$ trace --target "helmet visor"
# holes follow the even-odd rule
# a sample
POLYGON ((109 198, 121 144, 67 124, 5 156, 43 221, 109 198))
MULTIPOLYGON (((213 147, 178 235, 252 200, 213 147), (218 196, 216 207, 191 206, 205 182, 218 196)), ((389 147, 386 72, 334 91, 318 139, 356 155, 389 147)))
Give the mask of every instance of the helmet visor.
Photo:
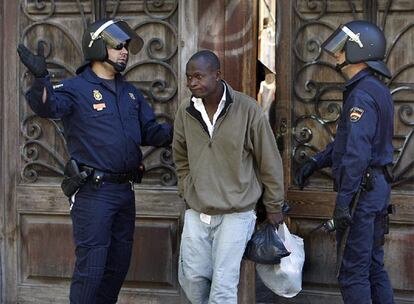
POLYGON ((343 26, 342 25, 334 31, 334 33, 329 36, 323 43, 321 47, 331 55, 333 55, 339 52, 344 48, 345 44, 349 37, 343 30, 342 28, 343 26))
POLYGON ((129 26, 125 21, 117 21, 109 26, 103 31, 101 35, 108 46, 109 46, 115 49, 121 49, 125 46, 128 46, 130 53, 137 54, 141 50, 143 46, 143 42, 142 38, 137 35, 129 26), (125 42, 130 42, 126 45, 125 42))

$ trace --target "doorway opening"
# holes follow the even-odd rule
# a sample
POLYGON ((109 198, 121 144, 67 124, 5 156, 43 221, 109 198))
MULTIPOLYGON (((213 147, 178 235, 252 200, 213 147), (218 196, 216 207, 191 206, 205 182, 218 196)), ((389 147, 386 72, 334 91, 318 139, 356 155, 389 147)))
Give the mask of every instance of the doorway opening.
POLYGON ((276 52, 275 48, 276 36, 276 0, 259 0, 258 5, 258 30, 257 28, 258 37, 257 46, 258 44, 257 59, 257 79, 256 87, 257 95, 257 99, 272 126, 274 126, 276 121, 275 113, 276 95, 276 79, 275 60, 276 52))

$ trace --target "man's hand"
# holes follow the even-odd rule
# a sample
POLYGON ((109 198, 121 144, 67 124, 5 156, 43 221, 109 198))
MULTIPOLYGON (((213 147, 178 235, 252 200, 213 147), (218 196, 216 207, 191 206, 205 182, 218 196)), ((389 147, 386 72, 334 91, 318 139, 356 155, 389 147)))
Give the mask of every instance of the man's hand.
POLYGON ((300 190, 303 190, 305 183, 309 176, 311 176, 317 168, 316 162, 312 159, 308 159, 299 170, 297 175, 295 179, 296 184, 299 186, 300 190))
POLYGON ((283 222, 283 214, 282 212, 278 212, 272 213, 267 212, 267 221, 274 226, 276 226, 281 223, 283 222))
POLYGON ((336 205, 335 208, 333 217, 335 229, 339 232, 343 232, 352 222, 352 218, 350 214, 350 211, 348 207, 340 207, 336 205))
POLYGON ((18 45, 17 51, 22 62, 35 77, 40 78, 45 77, 48 73, 47 69, 46 60, 44 56, 44 50, 43 43, 39 41, 38 45, 37 56, 33 53, 26 47, 22 44, 18 45))

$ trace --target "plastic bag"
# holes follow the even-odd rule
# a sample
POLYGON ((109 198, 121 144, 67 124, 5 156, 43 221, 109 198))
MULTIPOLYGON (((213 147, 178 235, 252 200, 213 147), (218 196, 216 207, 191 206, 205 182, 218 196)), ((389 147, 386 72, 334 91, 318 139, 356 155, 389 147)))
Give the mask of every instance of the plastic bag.
POLYGON ((282 241, 278 235, 273 225, 265 223, 252 236, 247 245, 244 255, 244 257, 257 263, 266 264, 277 264, 281 262, 281 258, 288 256, 290 253, 286 248, 282 241))
POLYGON ((278 295, 283 297, 290 298, 295 296, 302 290, 302 270, 305 258, 303 239, 290 233, 285 223, 284 223, 278 227, 278 236, 282 239, 285 246, 291 253, 289 256, 282 258, 280 264, 276 265, 265 265, 257 264, 256 268, 259 276, 262 280, 265 286, 278 295))

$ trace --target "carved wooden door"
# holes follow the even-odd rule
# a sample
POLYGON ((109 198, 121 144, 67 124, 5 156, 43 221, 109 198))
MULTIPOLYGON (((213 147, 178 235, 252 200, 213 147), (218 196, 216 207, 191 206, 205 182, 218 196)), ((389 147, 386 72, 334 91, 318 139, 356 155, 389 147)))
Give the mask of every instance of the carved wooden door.
MULTIPOLYGON (((23 43, 34 51, 39 41, 45 44, 47 64, 53 83, 74 75, 77 67, 82 63, 81 36, 87 24, 105 16, 125 19, 145 41, 144 49, 137 55, 131 57, 125 73, 126 78, 141 90, 155 111, 159 120, 172 123, 178 101, 186 94, 181 87, 181 57, 192 51, 195 44, 192 37, 187 37, 190 31, 182 22, 184 15, 192 15, 193 2, 186 0, 146 1, 51 0, 45 1, 35 0, 7 1, 2 2, 2 47, 7 49, 7 55, 3 61, 3 95, 1 120, 3 128, 1 139, 2 144, 1 187, 2 191, 0 223, 1 265, 2 275, 0 295, 5 303, 68 303, 68 291, 74 264, 74 249, 68 204, 59 187, 65 161, 68 156, 60 120, 41 119, 32 112, 25 101, 24 95, 31 82, 31 76, 20 62, 15 51, 17 44, 23 43)), ((128 275, 119 299, 119 303, 185 303, 177 281, 177 268, 182 217, 185 206, 176 194, 176 180, 170 149, 144 148, 144 158, 147 170, 143 183, 135 188, 137 214, 133 257, 128 275)), ((191 17, 184 22, 191 23, 191 17)))
POLYGON ((335 62, 321 50, 321 44, 340 23, 345 23, 354 19, 363 19, 370 20, 384 29, 387 40, 386 61, 393 75, 391 79, 386 81, 392 92, 395 110, 394 157, 397 182, 393 185, 392 202, 396 207, 397 213, 391 217, 390 233, 386 237, 385 249, 386 253, 385 263, 395 292, 396 303, 412 303, 414 286, 413 276, 414 268, 412 248, 414 244, 414 137, 413 133, 414 79, 414 55, 412 44, 414 37, 414 5, 411 1, 391 0, 340 1, 335 0, 308 1, 304 0, 278 0, 277 5, 277 39, 276 44, 277 78, 277 102, 278 132, 284 136, 284 151, 285 175, 287 186, 287 195, 292 207, 292 223, 295 231, 305 239, 306 259, 303 276, 303 290, 299 296, 289 301, 281 299, 278 303, 342 303, 335 275, 335 237, 320 231, 310 234, 308 233, 322 221, 331 217, 335 200, 335 194, 332 190, 332 178, 330 170, 322 170, 312 176, 309 184, 303 191, 299 191, 293 180, 300 165, 308 158, 324 148, 335 136, 337 120, 341 111, 342 100, 341 87, 345 80, 345 76, 334 69, 335 62))

